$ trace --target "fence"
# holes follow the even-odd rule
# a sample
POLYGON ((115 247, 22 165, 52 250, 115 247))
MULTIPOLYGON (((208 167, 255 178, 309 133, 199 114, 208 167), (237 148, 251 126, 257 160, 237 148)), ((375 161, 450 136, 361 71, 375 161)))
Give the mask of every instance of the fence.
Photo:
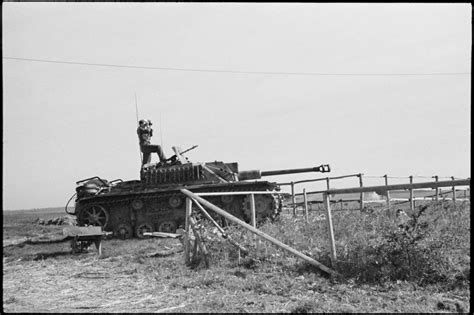
MULTIPOLYGON (((364 187, 364 174, 360 173, 359 174, 355 174, 333 177, 329 177, 316 179, 304 180, 286 183, 279 183, 279 185, 284 186, 286 185, 291 186, 291 204, 294 216, 296 216, 297 208, 298 206, 302 206, 306 217, 307 216, 308 206, 310 204, 316 203, 321 204, 324 202, 321 197, 321 201, 308 201, 307 195, 323 195, 326 191, 330 189, 330 181, 335 180, 353 177, 357 177, 359 180, 359 186, 360 188, 364 187), (327 190, 323 190, 308 192, 304 188, 302 193, 295 193, 295 185, 304 183, 315 182, 326 181, 327 190), (296 202, 296 196, 303 196, 303 202, 296 202)), ((464 196, 460 198, 456 196, 456 192, 461 191, 454 189, 456 185, 452 185, 452 189, 448 192, 440 192, 438 187, 434 188, 436 194, 417 198, 414 195, 414 189, 409 189, 409 198, 391 198, 390 194, 388 190, 384 190, 385 201, 384 201, 389 209, 392 201, 403 201, 400 203, 410 202, 410 208, 414 210, 415 204, 415 200, 426 200, 426 198, 434 198, 437 202, 441 196, 445 200, 453 200, 454 205, 458 199, 470 199, 470 194, 467 196, 468 189, 460 190, 464 192, 464 196), (446 198, 447 194, 452 194, 452 198, 446 198)), ((388 179, 409 179, 409 183, 413 184, 414 178, 434 178, 435 182, 439 182, 439 178, 451 178, 452 181, 459 180, 454 177, 439 177, 438 175, 427 177, 429 176, 417 176, 399 177, 384 175, 382 176, 365 176, 365 178, 383 178, 386 188, 389 184, 388 179)), ((357 199, 346 199, 332 200, 331 202, 345 201, 346 202, 358 202, 361 210, 364 208, 365 203, 384 202, 379 200, 364 200, 364 195, 361 191, 357 199)), ((381 193, 380 189, 376 191, 376 193, 381 193)))
MULTIPOLYGON (((310 257, 281 242, 259 230, 256 227, 254 194, 267 194, 276 192, 259 192, 255 191, 243 192, 196 193, 193 193, 185 189, 180 190, 187 197, 186 202, 185 259, 187 265, 190 261, 190 234, 191 230, 195 234, 194 251, 196 255, 198 246, 200 247, 202 253, 207 254, 205 246, 201 240, 198 232, 195 228, 196 223, 192 213, 192 203, 195 202, 199 209, 210 218, 202 206, 204 206, 231 221, 238 224, 256 235, 266 240, 300 258, 318 267, 322 270, 331 274, 338 274, 335 270, 327 267, 310 257), (222 209, 202 198, 201 196, 220 195, 230 195, 242 194, 251 195, 251 225, 244 222, 222 209)), ((363 199, 363 192, 378 192, 389 196, 388 191, 401 190, 410 190, 410 202, 414 203, 413 190, 418 189, 434 189, 438 192, 439 188, 444 187, 453 187, 454 192, 455 186, 466 186, 470 185, 470 179, 443 181, 438 180, 433 182, 413 183, 412 177, 410 177, 410 184, 403 184, 387 185, 379 186, 369 186, 363 187, 361 179, 360 182, 361 187, 337 189, 328 189, 319 193, 323 193, 323 203, 326 211, 325 216, 327 226, 330 249, 330 255, 332 267, 336 267, 337 257, 332 219, 331 199, 331 195, 349 193, 355 193, 360 194, 363 199)), ((293 197, 294 199, 294 182, 292 184, 293 197)), ((307 210, 305 214, 307 220, 308 215, 307 210)), ((305 189, 302 194, 306 196, 305 189)), ((323 179, 327 181, 329 188, 329 180, 323 179)))
POLYGON ((335 244, 334 233, 332 221, 330 198, 331 194, 354 193, 360 193, 377 191, 381 192, 385 192, 402 189, 408 189, 412 192, 414 189, 425 188, 438 189, 441 187, 461 186, 470 185, 470 179, 463 180, 441 181, 417 183, 390 185, 353 188, 335 189, 329 189, 323 193, 323 198, 326 211, 326 218, 328 229, 328 235, 331 247, 331 261, 333 266, 335 266, 337 258, 335 244))

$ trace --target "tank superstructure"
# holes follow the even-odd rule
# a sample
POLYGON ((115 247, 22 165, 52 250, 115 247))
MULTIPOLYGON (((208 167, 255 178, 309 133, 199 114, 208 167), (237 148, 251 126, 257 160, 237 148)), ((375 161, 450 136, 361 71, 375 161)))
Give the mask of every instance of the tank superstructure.
POLYGON ((76 216, 78 225, 101 225, 105 231, 111 231, 119 238, 143 237, 144 232, 158 231, 163 232, 175 232, 179 226, 184 226, 185 218, 185 198, 179 189, 184 187, 196 193, 207 193, 211 192, 222 193, 226 192, 231 194, 204 196, 205 199, 247 222, 250 222, 250 198, 248 194, 235 194, 236 192, 267 191, 272 193, 254 195, 257 221, 260 222, 267 218, 274 219, 281 210, 281 201, 278 193, 280 189, 277 183, 260 180, 264 176, 298 173, 303 172, 330 172, 329 164, 311 168, 270 171, 264 172, 257 170, 239 172, 238 163, 226 163, 219 161, 200 163, 189 162, 182 154, 188 150, 183 152, 174 146, 175 155, 169 159, 166 164, 154 163, 143 165, 140 172, 140 180, 123 181, 119 180, 108 181, 98 177, 89 178, 77 182, 75 206, 73 213, 68 212, 67 205, 65 211, 76 216))

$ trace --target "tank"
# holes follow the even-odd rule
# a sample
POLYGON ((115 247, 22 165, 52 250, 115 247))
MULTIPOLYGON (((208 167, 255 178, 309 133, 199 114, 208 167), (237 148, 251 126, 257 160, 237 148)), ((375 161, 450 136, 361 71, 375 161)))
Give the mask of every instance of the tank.
POLYGON ((239 192, 257 192, 268 191, 272 194, 254 194, 257 224, 268 218, 275 219, 282 210, 282 201, 279 193, 280 189, 278 183, 261 180, 262 177, 307 172, 329 172, 331 168, 327 164, 309 168, 265 171, 255 170, 239 171, 237 162, 227 163, 220 161, 199 163, 191 162, 182 154, 198 146, 182 151, 176 147, 172 147, 175 154, 164 163, 151 163, 143 165, 140 170, 140 180, 125 181, 118 179, 110 181, 96 176, 76 182, 76 192, 66 205, 66 213, 76 216, 78 226, 101 226, 104 231, 112 232, 115 237, 125 239, 135 237, 144 238, 144 232, 174 232, 185 223, 185 197, 180 191, 181 187, 196 193, 222 193, 218 195, 202 196, 208 201, 250 224, 250 194, 235 194, 239 192), (68 211, 68 204, 76 196, 74 211, 68 211))

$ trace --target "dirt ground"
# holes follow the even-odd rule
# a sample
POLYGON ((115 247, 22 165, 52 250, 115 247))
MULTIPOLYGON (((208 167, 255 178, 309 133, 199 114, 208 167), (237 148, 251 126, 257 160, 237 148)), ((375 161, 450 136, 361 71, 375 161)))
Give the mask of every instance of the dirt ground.
MULTIPOLYGON (((71 254, 69 243, 16 246, 3 247, 3 312, 210 312, 293 312, 297 313, 318 312, 469 312, 470 290, 441 292, 435 287, 420 288, 406 282, 389 283, 375 286, 356 284, 350 281, 340 282, 329 278, 289 255, 272 262, 252 265, 226 257, 226 264, 211 260, 210 269, 201 268, 193 269, 184 265, 182 247, 180 240, 155 238, 143 240, 103 240, 103 256, 99 259, 96 250, 92 245, 87 253, 71 254)), ((38 217, 45 217, 37 213, 15 213, 4 214, 4 244, 21 238, 44 234, 60 234, 63 226, 41 226, 31 223, 38 217)))

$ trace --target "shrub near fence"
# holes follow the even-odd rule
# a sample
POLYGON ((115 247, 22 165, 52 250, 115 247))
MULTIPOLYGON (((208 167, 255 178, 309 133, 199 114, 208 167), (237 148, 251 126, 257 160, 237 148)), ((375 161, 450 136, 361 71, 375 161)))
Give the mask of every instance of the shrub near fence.
POLYGON ((464 286, 469 286, 470 266, 470 203, 463 203, 458 209, 447 203, 433 203, 429 205, 421 205, 412 212, 408 211, 407 217, 403 220, 386 211, 365 213, 335 214, 334 221, 336 244, 338 254, 337 269, 346 276, 364 282, 381 282, 389 280, 406 280, 415 282, 420 285, 442 283, 449 287, 464 286))
MULTIPOLYGON (((365 212, 354 211, 334 213, 333 220, 338 258, 334 267, 342 276, 341 280, 352 280, 358 283, 380 284, 390 281, 407 281, 420 286, 432 285, 439 286, 439 290, 450 290, 458 288, 468 288, 470 284, 470 203, 467 201, 455 208, 448 202, 428 202, 418 207, 412 212, 407 209, 405 217, 397 217, 395 211, 387 211, 377 210, 365 212)), ((315 213, 310 213, 308 223, 301 217, 284 216, 275 222, 267 222, 261 227, 262 231, 277 238, 286 244, 326 265, 331 265, 331 250, 328 241, 328 233, 326 221, 317 220, 315 213)), ((232 225, 228 231, 238 242, 250 249, 250 256, 237 260, 236 247, 225 247, 210 244, 211 248, 220 248, 219 252, 215 250, 210 251, 215 263, 238 264, 254 269, 288 269, 292 270, 305 269, 320 272, 305 262, 297 261, 290 255, 266 242, 259 242, 258 246, 250 233, 232 225)))

